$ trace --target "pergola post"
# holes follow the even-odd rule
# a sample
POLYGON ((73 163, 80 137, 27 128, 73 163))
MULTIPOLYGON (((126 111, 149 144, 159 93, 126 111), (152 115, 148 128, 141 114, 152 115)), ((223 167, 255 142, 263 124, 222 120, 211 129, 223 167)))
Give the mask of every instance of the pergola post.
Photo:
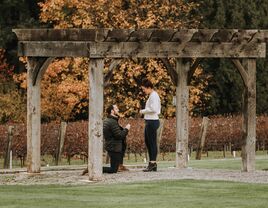
POLYGON ((176 69, 178 76, 178 82, 176 88, 176 167, 179 168, 183 168, 187 167, 188 157, 188 125, 189 127, 188 120, 188 112, 189 92, 189 88, 187 85, 188 76, 188 72, 190 68, 190 64, 188 60, 182 59, 176 59, 176 69))
POLYGON ((41 141, 40 143, 41 137, 41 119, 40 114, 41 116, 40 105, 40 80, 36 80, 34 75, 36 70, 40 67, 38 58, 32 58, 28 57, 27 83, 27 173, 40 173, 40 151, 41 145, 40 147, 41 141))
POLYGON ((48 66, 53 60, 55 58, 41 57, 28 57, 27 64, 27 123, 27 173, 39 173, 41 164, 40 165, 41 132, 41 108, 40 104, 41 90, 41 81, 42 77, 46 70, 48 66))
POLYGON ((255 169, 255 155, 256 133, 256 59, 244 59, 242 63, 243 66, 247 74, 247 79, 245 85, 243 96, 243 108, 242 117, 243 121, 242 129, 243 133, 242 154, 241 153, 242 159, 242 170, 247 172, 256 170, 255 169))
POLYGON ((88 166, 89 180, 101 180, 102 176, 102 170, 103 148, 103 120, 102 122, 103 116, 103 77, 104 59, 90 59, 89 74, 89 117, 88 140, 88 166))

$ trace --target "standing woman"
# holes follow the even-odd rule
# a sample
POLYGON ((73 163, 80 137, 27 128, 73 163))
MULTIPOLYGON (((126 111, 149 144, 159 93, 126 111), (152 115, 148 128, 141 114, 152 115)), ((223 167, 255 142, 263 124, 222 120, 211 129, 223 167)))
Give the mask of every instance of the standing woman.
POLYGON ((157 157, 157 128, 158 130, 160 124, 159 119, 159 115, 161 111, 161 103, 160 98, 158 94, 153 88, 153 84, 148 80, 143 80, 142 84, 141 85, 143 92, 149 96, 148 100, 146 102, 145 109, 140 110, 140 114, 144 114, 145 124, 145 133, 144 131, 145 139, 145 144, 149 154, 149 164, 147 168, 142 171, 146 172, 157 171, 157 165, 156 161, 157 157))

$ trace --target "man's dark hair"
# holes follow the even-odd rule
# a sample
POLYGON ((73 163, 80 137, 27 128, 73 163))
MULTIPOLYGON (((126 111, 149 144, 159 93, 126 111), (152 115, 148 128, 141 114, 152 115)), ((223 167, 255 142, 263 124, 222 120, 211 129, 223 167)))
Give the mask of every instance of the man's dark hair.
POLYGON ((112 110, 114 109, 114 105, 109 105, 106 110, 106 112, 109 116, 110 115, 112 110))
POLYGON ((147 79, 144 79, 141 84, 141 86, 148 88, 153 88, 153 84, 151 83, 152 82, 147 79))

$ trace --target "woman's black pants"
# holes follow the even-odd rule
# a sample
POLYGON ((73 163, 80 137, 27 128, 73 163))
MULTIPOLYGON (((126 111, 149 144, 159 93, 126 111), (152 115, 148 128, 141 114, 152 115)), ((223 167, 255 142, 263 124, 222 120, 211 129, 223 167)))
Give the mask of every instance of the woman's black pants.
POLYGON ((160 124, 159 120, 145 120, 145 143, 148 151, 149 157, 149 161, 156 161, 157 157, 157 129, 158 129, 160 124))

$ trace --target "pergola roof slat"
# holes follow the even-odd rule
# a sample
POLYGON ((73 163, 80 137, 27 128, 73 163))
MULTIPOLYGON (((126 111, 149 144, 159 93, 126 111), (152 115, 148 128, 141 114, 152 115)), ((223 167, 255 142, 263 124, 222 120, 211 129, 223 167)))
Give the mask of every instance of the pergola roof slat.
POLYGON ((259 33, 259 31, 257 30, 241 30, 239 31, 233 35, 232 40, 230 41, 235 42, 241 43, 244 42, 249 42, 254 39, 255 35, 259 33))
POLYGON ((109 30, 106 37, 105 37, 104 41, 107 42, 124 42, 128 40, 132 31, 133 30, 128 30, 112 29, 114 30, 109 30))
POLYGON ((179 30, 174 33, 172 39, 169 41, 174 42, 181 42, 179 43, 185 42, 189 42, 192 38, 192 36, 199 30, 195 29, 190 29, 192 30, 179 30))
POLYGON ((238 30, 233 30, 222 29, 218 30, 211 39, 212 42, 230 42, 234 34, 237 33, 238 30))
POLYGON ((201 29, 199 30, 197 31, 199 32, 194 33, 193 38, 192 36, 191 42, 210 42, 210 41, 214 34, 218 32, 218 30, 216 29, 206 30, 208 29, 201 29))

